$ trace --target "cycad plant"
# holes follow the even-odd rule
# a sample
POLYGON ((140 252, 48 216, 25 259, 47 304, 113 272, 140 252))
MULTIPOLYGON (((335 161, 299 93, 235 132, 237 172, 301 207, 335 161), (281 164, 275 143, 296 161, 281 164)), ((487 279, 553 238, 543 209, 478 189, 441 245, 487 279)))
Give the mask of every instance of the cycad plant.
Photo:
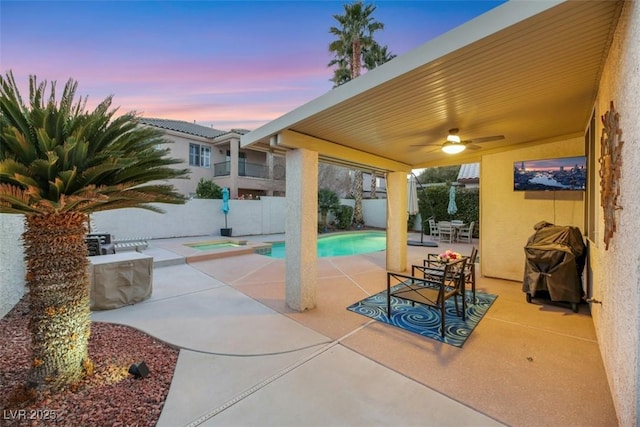
POLYGON ((47 83, 38 81, 34 75, 29 78, 29 101, 24 104, 11 71, 5 76, 0 76, 0 213, 25 215, 25 230, 23 237, 32 344, 32 368, 28 377, 29 387, 41 390, 58 390, 81 379, 84 372, 92 366, 88 356, 88 342, 90 331, 89 288, 87 249, 85 242, 89 213, 120 208, 137 207, 161 211, 150 203, 183 203, 185 199, 162 180, 186 177, 189 170, 171 168, 181 160, 167 158, 168 151, 156 148, 167 142, 160 131, 138 125, 138 117, 134 112, 116 116, 117 109, 111 109, 112 97, 105 98, 93 111, 86 111, 87 98, 75 99, 77 83, 70 78, 58 100, 54 81, 47 97, 47 83))

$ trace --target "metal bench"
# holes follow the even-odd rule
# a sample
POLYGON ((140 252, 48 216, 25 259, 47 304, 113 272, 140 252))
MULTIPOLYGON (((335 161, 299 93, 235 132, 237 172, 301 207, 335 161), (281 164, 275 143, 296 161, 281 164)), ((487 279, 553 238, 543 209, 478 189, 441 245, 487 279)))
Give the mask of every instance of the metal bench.
MULTIPOLYGON (((112 242, 112 238, 111 234, 105 233, 87 233, 88 245, 90 240, 95 239, 99 239, 99 244, 98 246, 99 252, 97 255, 115 254, 115 247, 112 242)), ((91 247, 89 250, 91 251, 91 247)))
POLYGON ((148 248, 148 241, 151 238, 145 237, 142 238, 117 239, 116 239, 114 244, 115 244, 116 249, 125 250, 132 250, 139 251, 148 248))

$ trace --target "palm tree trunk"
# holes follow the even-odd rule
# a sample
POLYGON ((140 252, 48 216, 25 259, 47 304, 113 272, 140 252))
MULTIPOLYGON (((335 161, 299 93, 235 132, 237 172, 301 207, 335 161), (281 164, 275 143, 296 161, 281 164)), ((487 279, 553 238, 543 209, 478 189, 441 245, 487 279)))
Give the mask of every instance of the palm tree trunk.
POLYGON ((355 200, 354 209, 354 217, 353 221, 356 226, 360 226, 364 224, 363 213, 362 209, 363 187, 363 174, 361 170, 355 170, 354 191, 354 196, 355 200))
POLYGON ((360 76, 361 72, 361 68, 362 46, 360 41, 361 40, 357 39, 352 42, 352 49, 351 72, 351 78, 352 80, 360 76))
MULTIPOLYGON (((355 170, 354 195, 355 200, 354 211, 354 216, 353 221, 356 226, 360 226, 364 224, 362 207, 363 189, 363 174, 361 170, 355 170)), ((360 40, 354 40, 352 47, 351 76, 352 81, 360 75, 361 67, 361 47, 360 40)))
POLYGON ((370 198, 373 199, 377 199, 377 178, 376 173, 372 171, 371 173, 370 190, 370 198))
POLYGON ((84 239, 87 229, 87 214, 74 212, 27 216, 26 229, 23 235, 26 265, 26 277, 30 316, 29 326, 32 342, 32 368, 28 378, 28 387, 43 390, 58 390, 83 378, 84 369, 92 366, 88 356, 88 343, 90 332, 90 312, 87 249, 84 239))

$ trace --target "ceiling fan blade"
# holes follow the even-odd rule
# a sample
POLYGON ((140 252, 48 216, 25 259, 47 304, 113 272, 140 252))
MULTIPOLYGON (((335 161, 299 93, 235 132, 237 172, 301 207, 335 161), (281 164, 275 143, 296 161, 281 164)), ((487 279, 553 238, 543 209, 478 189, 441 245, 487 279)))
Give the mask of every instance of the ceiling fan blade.
POLYGON ((480 143, 501 140, 505 139, 504 135, 493 135, 495 136, 490 136, 478 138, 475 138, 467 141, 463 141, 463 142, 468 143, 480 143))
POLYGON ((478 145, 472 144, 465 144, 465 146, 467 149, 476 150, 483 148, 482 147, 478 145))

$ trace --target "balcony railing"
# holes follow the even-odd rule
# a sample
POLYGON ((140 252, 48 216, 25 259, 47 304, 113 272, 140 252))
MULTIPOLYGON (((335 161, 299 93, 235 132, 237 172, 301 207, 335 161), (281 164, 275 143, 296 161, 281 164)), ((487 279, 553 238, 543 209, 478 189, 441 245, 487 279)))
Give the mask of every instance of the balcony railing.
POLYGON ((216 163, 213 166, 214 172, 214 176, 229 176, 230 174, 230 162, 226 161, 228 162, 224 162, 216 163))

